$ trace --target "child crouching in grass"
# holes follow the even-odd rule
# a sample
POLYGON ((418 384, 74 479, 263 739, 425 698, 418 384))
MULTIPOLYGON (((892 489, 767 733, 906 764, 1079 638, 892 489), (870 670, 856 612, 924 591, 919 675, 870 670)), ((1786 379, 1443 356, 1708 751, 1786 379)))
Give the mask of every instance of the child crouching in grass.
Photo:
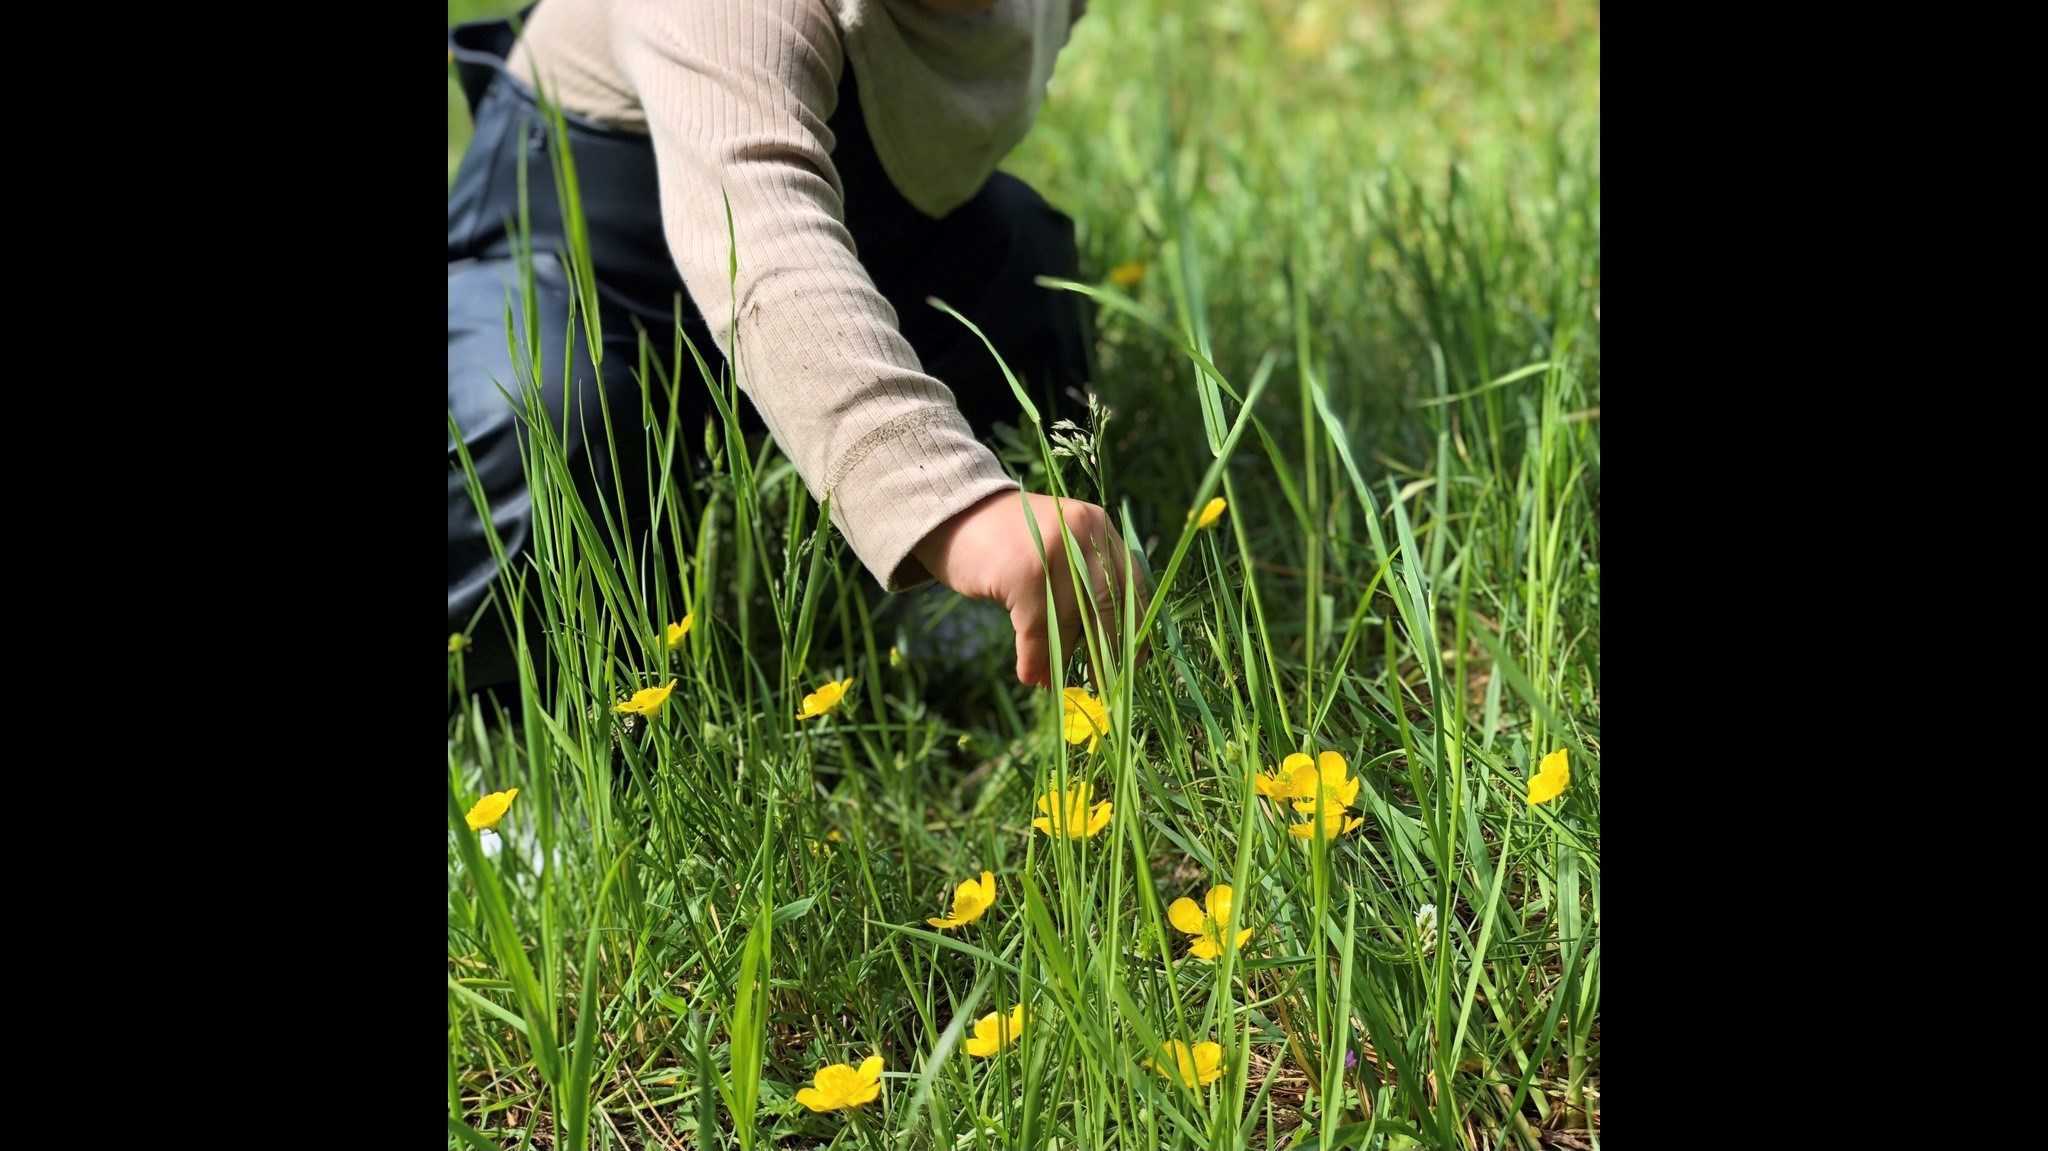
MULTIPOLYGON (((518 391, 505 328, 505 301, 518 287, 514 242, 523 162, 533 245, 542 397, 588 498, 615 490, 599 397, 617 414, 640 411, 638 328, 659 353, 672 346, 678 295, 684 333, 705 356, 729 355, 727 318, 736 317, 746 396, 769 431, 877 582, 895 591, 929 580, 1008 610, 1016 635, 1016 676, 1027 685, 1051 684, 1046 627, 1055 620, 1071 653, 1082 626, 1058 526, 1065 518, 1099 606, 1122 586, 1125 552, 1102 507, 1019 490, 984 441, 997 417, 1014 418, 1015 400, 988 350, 962 325, 924 303, 936 296, 976 322, 1026 385, 1061 399, 1087 381, 1088 337, 1078 299, 1036 285, 1034 277, 1078 275, 1072 222, 996 164, 1027 132, 1081 0, 542 0, 523 20, 463 26, 451 38, 476 128, 449 197, 449 407, 483 489, 491 525, 515 565, 527 557, 531 505, 521 465, 515 410, 499 389, 518 391), (536 90, 564 109, 598 292, 605 348, 600 371, 569 326, 570 281, 556 254, 570 247, 545 151, 553 146, 536 90), (1047 544, 1042 562, 1025 514, 1047 544)), ((450 436, 448 613, 451 630, 466 630, 500 573, 450 436)), ((467 666, 472 688, 511 682, 511 648, 494 612, 485 612, 467 666)), ((638 433, 618 437, 625 490, 642 490, 638 433)), ((684 412, 703 411, 701 389, 685 388, 684 412)))

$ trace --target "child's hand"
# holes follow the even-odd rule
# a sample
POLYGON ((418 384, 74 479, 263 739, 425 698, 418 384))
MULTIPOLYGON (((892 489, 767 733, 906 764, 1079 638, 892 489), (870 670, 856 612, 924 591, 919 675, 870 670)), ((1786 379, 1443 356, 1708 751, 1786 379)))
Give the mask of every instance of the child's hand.
MULTIPOLYGON (((998 602, 1008 610, 1016 635, 1016 675, 1026 684, 1044 687, 1052 683, 1047 636, 1046 580, 1049 573, 1064 654, 1075 651, 1082 634, 1067 551, 1058 529, 1061 511, 1087 565, 1087 580, 1099 612, 1100 633, 1110 638, 1120 635, 1115 598, 1122 593, 1125 549, 1101 506, 1069 499, 1056 504, 1053 496, 1031 493, 1021 496, 1037 523, 1046 556, 1042 565, 1016 491, 995 494, 953 517, 918 544, 912 552, 938 582, 967 597, 998 602)), ((1142 618, 1149 590, 1142 566, 1132 574, 1142 618)))

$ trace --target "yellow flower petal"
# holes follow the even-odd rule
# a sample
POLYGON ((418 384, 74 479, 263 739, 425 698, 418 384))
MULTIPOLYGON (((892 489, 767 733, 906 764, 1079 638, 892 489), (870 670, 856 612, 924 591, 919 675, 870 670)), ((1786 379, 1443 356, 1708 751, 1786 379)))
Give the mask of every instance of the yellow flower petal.
POLYGON ((978 1019, 974 1027, 974 1035, 966 1041, 965 1048, 971 1056, 986 1058, 1019 1041, 1024 1023, 1023 1004, 1016 1004, 1006 1016, 992 1012, 978 1019))
POLYGON ((1226 929, 1231 924, 1233 908, 1233 889, 1228 884, 1212 886, 1205 899, 1208 918, 1226 929))
POLYGON ((1255 790, 1259 795, 1278 800, 1287 798, 1289 790, 1289 779, 1285 774, 1273 773, 1254 773, 1252 782, 1255 790))
POLYGON ((1161 1052, 1173 1061, 1175 1071, 1170 1071, 1158 1062, 1148 1061, 1146 1065, 1166 1078, 1177 1079, 1188 1088, 1211 1083, 1221 1075, 1222 1050, 1220 1044, 1213 1042, 1202 1042, 1191 1047, 1180 1039, 1161 1046, 1161 1052))
POLYGON ((1537 775, 1531 778, 1529 785, 1528 802, 1532 805, 1550 801, 1563 793, 1569 783, 1570 776, 1567 749, 1560 748, 1544 757, 1540 763, 1537 775))
POLYGON ((926 921, 933 926, 943 929, 955 928, 978 920, 995 902, 995 884, 992 872, 984 871, 979 881, 972 879, 962 881, 956 888, 951 915, 943 919, 935 918, 926 921))
MULTIPOLYGON (((1363 819, 1359 817, 1345 818, 1348 814, 1344 808, 1332 806, 1326 809, 1319 824, 1328 838, 1334 839, 1357 829, 1363 825, 1363 819)), ((1298 838, 1311 839, 1315 837, 1319 821, 1312 819, 1306 822, 1289 825, 1289 834, 1298 838)))
POLYGON ((850 677, 844 680, 828 682, 805 696, 796 718, 802 720, 823 716, 838 707, 855 679, 850 677))
POLYGON ((677 683, 673 679, 660 686, 641 689, 626 701, 617 705, 615 710, 622 714, 635 714, 651 719, 656 715, 671 695, 677 683))
POLYGON ((850 1107, 860 1106, 872 1102, 878 1098, 881 1091, 881 1085, 879 1081, 854 1090, 847 1096, 845 1106, 850 1107))
POLYGON ((1351 777, 1335 788, 1325 793, 1339 805, 1346 807, 1354 806, 1361 783, 1359 777, 1351 777))
POLYGON ((877 1054, 865 1061, 858 1070, 846 1064, 832 1064, 821 1068, 814 1074, 814 1086, 801 1089, 796 1094, 797 1101, 816 1113, 859 1106, 872 1101, 879 1096, 882 1059, 877 1054))
POLYGON ((1133 261, 1120 264, 1112 268, 1109 273, 1109 280, 1115 286, 1127 288, 1139 284, 1145 278, 1146 266, 1141 262, 1133 261))
MULTIPOLYGON (((1206 934, 1192 944, 1189 953, 1195 958, 1212 962, 1223 955, 1224 945, 1221 936, 1212 925, 1206 934)), ((1236 945, 1241 952, 1255 929, 1246 928, 1237 932, 1236 945)))
POLYGON ((488 794, 478 800, 465 816, 467 825, 472 831, 495 827, 508 811, 519 792, 518 787, 507 791, 488 794))
POLYGON ((1049 835, 1083 838, 1092 837, 1109 823, 1111 816, 1111 801, 1106 800, 1095 805, 1091 813, 1088 803, 1091 787, 1083 782, 1070 788, 1063 799, 1054 792, 1038 797, 1038 808, 1047 815, 1033 820, 1033 826, 1049 835))
POLYGON ((1200 907, 1190 898, 1182 897, 1175 900, 1168 909, 1168 918, 1175 929, 1187 935, 1201 936, 1206 931, 1206 919, 1200 907))
POLYGON ((970 918, 978 916, 986 907, 988 902, 979 883, 970 878, 957 885, 954 895, 954 914, 959 917, 970 918))
POLYGON ((1538 773, 1529 780, 1527 802, 1532 805, 1544 803, 1556 798, 1564 792, 1569 782, 1569 767, 1566 749, 1560 749, 1544 757, 1539 766, 1538 773))
POLYGON ((1209 500, 1201 510, 1196 518, 1196 525, 1198 529, 1205 529, 1214 526, 1225 513, 1227 506, 1226 500, 1221 497, 1216 497, 1209 500))
POLYGON ((1306 755, 1290 756, 1288 761, 1294 765, 1289 787, 1295 798, 1294 808, 1299 814, 1312 815, 1316 812, 1319 800, 1324 809, 1349 807, 1354 804, 1361 784, 1359 778, 1348 774, 1348 763, 1339 752, 1326 751, 1320 754, 1312 768, 1306 755))
POLYGON ((838 1109, 840 1104, 815 1087, 805 1087, 798 1090, 795 1097, 797 1101, 812 1111, 820 1113, 838 1109))
POLYGON ((1086 743, 1090 752, 1095 750, 1102 735, 1108 732, 1109 720, 1106 708, 1099 700, 1081 687, 1066 687, 1063 692, 1063 711, 1062 726, 1063 736, 1067 743, 1076 745, 1086 743))
POLYGON ((1313 798, 1319 785, 1317 772, 1313 764, 1307 761, 1307 756, 1301 756, 1302 763, 1294 765, 1290 771, 1288 789, 1288 794, 1296 799, 1313 798))
POLYGON ((681 647, 693 627, 694 621, 694 613, 687 613, 679 622, 671 623, 666 630, 666 647, 672 651, 681 647))

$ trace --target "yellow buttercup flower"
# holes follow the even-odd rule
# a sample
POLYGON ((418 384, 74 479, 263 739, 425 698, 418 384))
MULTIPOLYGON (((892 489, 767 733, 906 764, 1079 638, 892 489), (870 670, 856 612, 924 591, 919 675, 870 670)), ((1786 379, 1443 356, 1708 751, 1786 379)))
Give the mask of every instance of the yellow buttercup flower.
POLYGON ((1570 778, 1567 749, 1561 748, 1544 757, 1540 763, 1538 773, 1529 780, 1527 802, 1532 805, 1544 803, 1556 798, 1566 789, 1570 778))
POLYGON ((1306 822, 1289 825, 1289 835, 1304 839, 1315 838, 1319 826, 1325 838, 1335 838, 1361 827, 1364 819, 1349 815, 1361 786, 1361 779, 1349 774, 1348 763, 1339 751, 1325 750, 1312 760, 1304 753, 1291 754, 1283 760, 1278 773, 1287 779, 1283 794, 1262 790, 1276 799, 1289 797, 1297 814, 1313 817, 1306 822))
POLYGON ((1163 1045, 1160 1052, 1174 1060, 1175 1068, 1171 1071, 1159 1062, 1147 1060, 1147 1067, 1170 1079, 1176 1078, 1175 1070, 1180 1084, 1190 1088, 1209 1084, 1221 1076, 1223 1051, 1220 1044, 1210 1041, 1198 1043, 1191 1047, 1180 1039, 1163 1045))
POLYGON ((857 1070, 848 1064, 833 1064, 820 1068, 814 1075, 813 1086, 800 1089, 796 1094, 796 1100, 815 1113, 859 1107, 875 1100, 880 1095, 883 1060, 879 1054, 866 1059, 857 1070))
POLYGON ((448 641, 448 653, 452 655, 461 653, 471 646, 471 642, 468 636, 459 632, 450 634, 448 641))
POLYGON ((654 718, 675 689, 676 681, 672 679, 663 685, 642 689, 634 694, 630 699, 617 705, 615 710, 622 714, 634 714, 650 719, 654 718))
POLYGON ((1108 733, 1109 719, 1106 708, 1099 699, 1081 687, 1066 687, 1063 692, 1063 736, 1067 743, 1077 745, 1086 742, 1089 753, 1095 751, 1102 735, 1108 733))
POLYGON ((1134 286, 1142 282, 1146 274, 1146 265, 1138 260, 1117 265, 1109 271, 1109 281, 1116 286, 1126 288, 1134 286))
POLYGON ((1213 526, 1221 519, 1227 508, 1227 501, 1221 497, 1216 497, 1209 500, 1196 517, 1196 525, 1198 529, 1205 529, 1213 526))
POLYGON ((993 1011, 976 1021, 973 1035, 965 1041, 965 1049, 971 1057, 989 1058, 1018 1042, 1025 1022, 1024 1008, 1021 1003, 1014 1006, 1006 1017, 993 1011))
MULTIPOLYGON (((1188 953, 1198 959, 1214 962, 1223 952, 1222 932, 1231 926, 1234 908, 1233 889, 1228 885, 1216 885, 1207 892, 1203 906, 1186 897, 1179 898, 1168 908, 1168 917, 1173 926, 1182 933, 1196 937, 1188 953)), ((1246 927, 1237 933, 1236 946, 1241 949, 1254 932, 1246 927)))
POLYGON ((805 720, 825 715, 838 707, 854 680, 851 676, 844 680, 829 682, 804 697, 801 710, 797 714, 796 719, 805 720))
POLYGON ((978 920, 995 902, 996 890, 992 873, 984 870, 979 881, 969 879, 961 882, 955 890, 951 915, 944 918, 928 918, 929 925, 943 929, 953 929, 978 920))
POLYGON ((666 631, 666 647, 672 651, 680 648, 693 628, 694 620, 694 612, 684 614, 680 621, 668 625, 666 631))
POLYGON ((1355 798, 1356 780, 1347 781, 1348 765, 1340 753, 1325 750, 1316 761, 1302 753, 1289 754, 1273 772, 1255 774, 1252 780, 1258 794, 1277 801, 1310 799, 1310 807, 1300 810, 1312 810, 1318 786, 1325 782, 1346 804, 1355 798))
POLYGON ((507 813, 519 791, 518 787, 506 791, 487 794, 480 799, 468 812, 465 818, 469 828, 474 831, 495 827, 507 813))
POLYGON ((1319 791, 1325 810, 1332 806, 1347 807, 1354 804, 1361 780, 1348 774, 1348 764, 1342 755, 1335 751, 1323 751, 1312 765, 1305 754, 1295 753, 1282 762, 1289 776, 1289 788, 1297 813, 1312 814, 1316 811, 1319 791))
POLYGON ((1071 787, 1063 797, 1054 792, 1038 797, 1036 806, 1043 814, 1032 821, 1035 828, 1049 835, 1073 838, 1091 838, 1108 825, 1112 815, 1112 801, 1104 800, 1089 809, 1091 786, 1085 782, 1071 787), (1056 803, 1061 810, 1055 812, 1056 803))

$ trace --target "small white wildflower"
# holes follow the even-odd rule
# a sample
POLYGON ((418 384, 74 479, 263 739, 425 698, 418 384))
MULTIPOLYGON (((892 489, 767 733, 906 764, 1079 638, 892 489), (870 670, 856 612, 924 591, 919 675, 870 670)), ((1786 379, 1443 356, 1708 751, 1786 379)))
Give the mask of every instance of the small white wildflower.
POLYGON ((1426 955, 1433 951, 1437 938, 1438 918, 1436 906, 1432 903, 1424 903, 1416 915, 1415 924, 1418 937, 1418 946, 1421 954, 1426 955))

